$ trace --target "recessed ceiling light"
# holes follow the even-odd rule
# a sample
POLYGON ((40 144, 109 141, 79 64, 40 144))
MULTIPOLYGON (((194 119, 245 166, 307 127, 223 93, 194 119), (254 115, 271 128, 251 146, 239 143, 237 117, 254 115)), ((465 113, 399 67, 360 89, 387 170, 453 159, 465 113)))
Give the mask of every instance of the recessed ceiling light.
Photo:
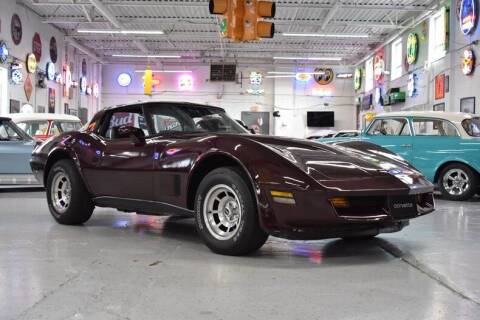
POLYGON ((151 55, 133 54, 113 54, 112 57, 134 58, 181 58, 181 56, 177 55, 151 55))
POLYGON ((370 36, 367 34, 356 34, 336 33, 282 33, 283 36, 298 37, 316 37, 337 38, 367 38, 370 36))
POLYGON ((132 30, 112 29, 78 29, 77 32, 80 33, 104 34, 129 34, 154 35, 163 35, 165 31, 159 30, 132 30))
POLYGON ((344 58, 340 57, 296 57, 276 56, 278 57, 273 57, 273 59, 278 60, 313 60, 318 61, 316 60, 327 61, 340 61, 344 58))

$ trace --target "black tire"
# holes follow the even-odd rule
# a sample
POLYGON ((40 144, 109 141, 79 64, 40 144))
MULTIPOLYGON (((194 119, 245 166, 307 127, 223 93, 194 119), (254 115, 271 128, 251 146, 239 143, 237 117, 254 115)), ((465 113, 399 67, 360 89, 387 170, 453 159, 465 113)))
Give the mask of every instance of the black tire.
MULTIPOLYGON (((260 228, 256 202, 249 188, 246 180, 240 171, 233 167, 223 167, 211 171, 201 182, 198 188, 195 200, 195 217, 197 229, 207 246, 214 252, 219 254, 236 256, 249 254, 257 250, 266 242, 269 235, 260 228), (232 237, 229 239, 218 239, 219 235, 212 231, 212 226, 208 222, 204 212, 204 205, 209 206, 205 203, 214 196, 211 195, 216 189, 221 196, 221 189, 226 187, 235 193, 237 197, 232 199, 235 209, 238 210, 237 203, 241 210, 235 228, 231 231, 232 237)), ((217 221, 221 221, 218 214, 217 221)), ((226 197, 230 194, 223 193, 226 197)), ((218 208, 220 208, 220 202, 218 202, 218 208)))
POLYGON ((90 218, 94 209, 94 205, 84 184, 82 179, 77 170, 74 163, 70 160, 64 159, 53 164, 47 178, 47 186, 46 190, 47 196, 47 200, 50 212, 53 217, 58 223, 68 225, 75 225, 82 224, 90 218), (61 211, 58 207, 62 205, 54 204, 54 197, 60 198, 59 194, 63 194, 61 192, 54 196, 53 186, 55 178, 61 180, 62 177, 66 177, 70 184, 70 188, 68 205, 61 211))
MULTIPOLYGON (((444 198, 449 200, 458 201, 462 201, 467 200, 473 197, 476 193, 478 189, 479 181, 478 174, 469 167, 463 164, 459 163, 454 163, 449 165, 442 169, 438 177, 438 187, 444 198), (466 176, 468 180, 468 188, 459 194, 453 194, 446 189, 444 182, 448 174, 452 170, 461 170, 466 176)), ((448 186, 450 182, 447 181, 448 186)))

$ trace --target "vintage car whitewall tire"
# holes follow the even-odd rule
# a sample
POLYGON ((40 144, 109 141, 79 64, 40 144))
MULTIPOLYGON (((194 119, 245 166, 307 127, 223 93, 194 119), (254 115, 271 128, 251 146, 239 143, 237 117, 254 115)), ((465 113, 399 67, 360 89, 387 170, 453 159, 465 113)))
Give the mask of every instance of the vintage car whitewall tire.
POLYGON ((60 224, 73 225, 81 224, 87 221, 91 216, 94 209, 94 205, 74 164, 71 160, 63 159, 53 164, 52 169, 48 172, 46 191, 47 189, 47 200, 50 212, 55 220, 60 224))
POLYGON ((472 169, 465 165, 460 163, 454 163, 447 166, 439 173, 438 186, 442 194, 446 199, 460 201, 467 200, 474 196, 477 190, 479 181, 478 176, 472 169))
POLYGON ((266 241, 269 235, 260 228, 255 200, 241 172, 233 167, 223 167, 212 171, 202 180, 198 188, 195 201, 195 217, 197 229, 207 246, 214 252, 226 255, 245 255, 258 250, 266 241))

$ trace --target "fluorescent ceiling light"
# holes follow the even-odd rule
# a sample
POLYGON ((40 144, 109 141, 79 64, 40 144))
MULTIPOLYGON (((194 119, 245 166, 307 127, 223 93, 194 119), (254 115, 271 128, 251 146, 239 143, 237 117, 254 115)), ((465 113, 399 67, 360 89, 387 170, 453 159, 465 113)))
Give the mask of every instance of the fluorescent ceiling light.
POLYGON ((344 79, 346 79, 353 78, 353 74, 351 73, 338 73, 337 76, 337 78, 344 79))
POLYGON ((290 75, 272 75, 268 76, 270 75, 265 76, 265 78, 295 78, 296 76, 296 74, 292 74, 290 75))
MULTIPOLYGON (((189 70, 150 70, 154 73, 190 73, 193 71, 189 70)), ((146 71, 144 70, 135 70, 136 73, 143 73, 146 71)))
POLYGON ((324 72, 292 72, 274 71, 268 71, 267 74, 280 75, 291 75, 295 76, 298 74, 316 75, 323 75, 326 73, 324 72))
POLYGON ((303 60, 322 61, 340 61, 343 59, 340 57, 283 57, 279 56, 277 57, 273 57, 273 59, 278 60, 303 60))
POLYGON ((80 33, 104 34, 133 34, 152 35, 163 35, 165 31, 159 30, 131 30, 111 29, 78 29, 77 32, 80 33))
POLYGON ((335 38, 367 38, 370 36, 367 34, 356 34, 336 33, 285 33, 281 34, 284 36, 299 37, 316 37, 335 38))
POLYGON ((113 54, 112 57, 134 58, 181 58, 181 56, 177 55, 150 55, 132 54, 113 54))

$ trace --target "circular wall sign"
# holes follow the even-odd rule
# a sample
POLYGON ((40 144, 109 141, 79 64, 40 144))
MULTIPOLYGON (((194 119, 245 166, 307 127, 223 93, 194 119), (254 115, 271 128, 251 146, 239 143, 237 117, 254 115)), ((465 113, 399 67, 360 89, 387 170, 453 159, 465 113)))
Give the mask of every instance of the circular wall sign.
POLYGON ((87 89, 87 80, 85 76, 82 76, 80 79, 79 88, 80 86, 80 92, 82 93, 86 93, 87 89))
POLYGON ((55 67, 54 63, 50 62, 49 61, 46 65, 46 75, 48 80, 54 80, 55 76, 55 67))
POLYGON ((9 53, 8 49, 5 42, 1 41, 0 42, 0 63, 5 63, 7 60, 9 53))
POLYGON ((28 53, 26 60, 27 72, 30 73, 34 73, 36 70, 37 65, 37 61, 35 55, 36 54, 31 53, 29 55, 28 53))
POLYGON ((355 69, 354 78, 354 90, 360 90, 362 82, 362 72, 361 68, 357 68, 355 69))
POLYGON ((117 78, 117 82, 119 86, 124 87, 128 87, 131 83, 131 79, 132 81, 130 74, 126 73, 120 73, 117 78))
POLYGON ((477 22, 477 5, 476 0, 462 0, 459 12, 459 21, 461 30, 464 35, 470 34, 475 27, 477 22))
POLYGON ((407 42, 407 63, 410 65, 414 64, 417 60, 418 54, 418 47, 419 49, 418 40, 418 35, 415 33, 411 33, 408 35, 407 42))
POLYGON ((474 52, 470 49, 465 49, 463 53, 463 57, 461 62, 462 70, 462 71, 464 75, 468 75, 472 74, 474 69, 475 63, 475 57, 474 52))
POLYGON ((19 45, 22 39, 22 26, 21 21, 18 15, 16 14, 15 13, 12 17, 11 22, 11 36, 13 41, 15 45, 19 45))
POLYGON ((51 37, 49 46, 50 58, 53 63, 56 63, 57 61, 58 55, 56 38, 55 37, 51 37))
POLYGON ((35 33, 32 40, 32 51, 35 55, 37 61, 41 61, 40 60, 42 53, 42 46, 41 39, 39 33, 35 33))
POLYGON ((321 85, 326 85, 332 82, 334 78, 334 73, 332 69, 330 68, 315 68, 314 73, 314 78, 317 83, 321 85))

